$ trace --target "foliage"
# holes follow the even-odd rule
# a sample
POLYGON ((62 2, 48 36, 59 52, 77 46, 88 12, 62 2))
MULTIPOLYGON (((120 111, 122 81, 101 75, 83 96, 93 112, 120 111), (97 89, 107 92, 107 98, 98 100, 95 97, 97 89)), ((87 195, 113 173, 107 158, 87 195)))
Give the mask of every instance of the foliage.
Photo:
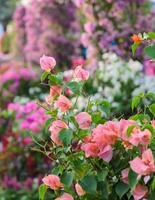
POLYGON ((132 105, 133 115, 128 119, 109 119, 109 104, 100 98, 95 100, 85 94, 87 101, 83 110, 78 109, 78 96, 83 93, 83 87, 85 82, 88 78, 87 70, 77 67, 74 71, 71 79, 66 84, 66 81, 57 81, 60 74, 55 71, 51 71, 46 77, 44 81, 50 86, 50 94, 46 100, 45 108, 51 119, 51 124, 47 123, 49 129, 52 146, 50 150, 52 153, 51 158, 55 163, 50 174, 46 176, 42 179, 43 183, 50 189, 46 192, 46 186, 41 185, 40 194, 40 198, 46 199, 46 193, 44 198, 44 192, 53 194, 55 199, 63 199, 67 198, 71 200, 74 199, 110 199, 114 200, 127 199, 139 199, 153 195, 154 191, 153 183, 154 179, 155 164, 154 157, 154 142, 155 132, 154 117, 155 113, 154 104, 154 94, 150 92, 146 94, 142 93, 133 98, 132 105), (77 97, 75 101, 71 102, 68 98, 64 96, 65 92, 70 85, 72 91, 71 96, 77 97), (80 89, 78 91, 73 89, 77 84, 80 89))

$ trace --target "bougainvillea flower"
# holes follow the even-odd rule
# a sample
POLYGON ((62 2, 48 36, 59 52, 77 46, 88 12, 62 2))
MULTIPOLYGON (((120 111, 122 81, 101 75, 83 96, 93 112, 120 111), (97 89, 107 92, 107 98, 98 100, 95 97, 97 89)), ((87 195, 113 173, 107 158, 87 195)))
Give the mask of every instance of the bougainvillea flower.
POLYGON ((47 176, 46 176, 42 179, 43 183, 51 188, 51 189, 56 190, 64 186, 62 184, 59 177, 55 175, 49 175, 47 176))
POLYGON ((76 121, 78 124, 81 130, 82 128, 84 130, 89 128, 91 124, 91 122, 92 120, 90 115, 86 112, 81 112, 75 116, 76 121))
POLYGON ((55 199, 56 200, 74 200, 74 199, 70 194, 66 193, 63 194, 63 195, 55 199))
POLYGON ((138 146, 139 144, 146 145, 146 146, 150 143, 151 139, 151 132, 147 129, 143 131, 139 130, 141 129, 134 128, 131 134, 131 136, 129 140, 130 143, 135 146, 138 146))
POLYGON ((57 99, 57 100, 54 105, 56 105, 54 106, 62 111, 60 112, 65 112, 69 110, 70 109, 72 105, 70 100, 66 97, 62 95, 57 99))
POLYGON ((121 179, 124 183, 128 184, 128 180, 129 168, 127 168, 123 170, 122 169, 121 174, 122 175, 121 179))
POLYGON ((80 81, 84 81, 88 80, 89 76, 89 72, 86 70, 81 67, 83 66, 80 66, 76 67, 76 68, 74 72, 76 78, 80 81))
POLYGON ((92 137, 93 135, 92 141, 93 141, 100 145, 101 146, 110 145, 115 143, 118 137, 118 133, 116 129, 115 131, 114 126, 113 128, 111 127, 112 123, 111 125, 108 123, 104 125, 103 124, 99 124, 96 128, 93 129, 92 137))
POLYGON ((58 121, 53 121, 51 126, 50 126, 49 130, 51 133, 51 138, 55 144, 60 145, 62 145, 62 143, 59 138, 59 133, 62 129, 67 128, 68 128, 67 124, 64 122, 60 120, 56 120, 58 121))
POLYGON ((86 194, 86 193, 78 182, 77 184, 76 182, 75 186, 76 194, 77 192, 78 196, 82 196, 86 194))
POLYGON ((138 157, 137 157, 133 160, 129 162, 130 164, 131 169, 135 172, 140 175, 148 175, 154 172, 155 172, 155 167, 153 155, 151 150, 149 149, 148 149, 144 151, 142 155, 142 158, 138 157))
POLYGON ((99 152, 100 152, 99 147, 96 143, 85 143, 87 144, 82 144, 81 149, 85 152, 85 156, 88 157, 97 157, 99 152))
POLYGON ((100 150, 100 151, 98 155, 98 156, 104 160, 104 161, 109 162, 111 161, 113 155, 112 148, 110 145, 105 146, 103 149, 100 150))
POLYGON ((145 197, 146 197, 146 196, 148 192, 148 188, 147 187, 140 184, 138 184, 134 190, 133 192, 134 200, 139 200, 145 197))
POLYGON ((54 86, 51 86, 50 90, 50 94, 52 97, 58 95, 58 96, 61 95, 62 91, 62 88, 61 87, 57 85, 52 85, 54 86))
POLYGON ((40 64, 42 69, 46 71, 51 71, 53 68, 54 70, 54 68, 56 64, 56 62, 54 58, 52 57, 43 55, 40 59, 40 64))

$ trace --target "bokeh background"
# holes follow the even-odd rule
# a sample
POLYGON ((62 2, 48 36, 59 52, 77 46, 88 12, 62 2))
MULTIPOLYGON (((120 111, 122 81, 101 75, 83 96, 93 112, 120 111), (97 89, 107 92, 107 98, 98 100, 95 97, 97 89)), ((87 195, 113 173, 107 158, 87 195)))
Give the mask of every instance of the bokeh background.
MULTIPOLYGON (((42 107, 36 103, 37 98, 41 103, 47 94, 49 89, 46 85, 40 84, 40 78, 41 70, 39 64, 39 59, 43 54, 55 57, 58 70, 63 71, 65 80, 70 80, 73 74, 72 71, 77 65, 83 65, 86 69, 90 71, 91 77, 87 84, 85 84, 85 92, 87 96, 105 99, 105 106, 110 107, 111 111, 110 118, 121 116, 126 118, 131 114, 130 104, 133 96, 142 92, 155 91, 155 65, 154 61, 150 61, 143 53, 143 45, 139 47, 135 56, 132 55, 131 48, 132 41, 131 36, 135 33, 155 31, 155 0, 21 0, 0 0, 0 200, 38 200, 38 186, 41 182, 42 176, 51 170, 52 162, 41 154, 45 153, 37 147, 39 140, 39 145, 46 140, 48 150, 49 133, 43 126, 48 118, 42 107)), ((80 96, 78 105, 81 111, 85 104, 85 96, 80 96)), ((66 95, 70 96, 70 90, 66 95)))

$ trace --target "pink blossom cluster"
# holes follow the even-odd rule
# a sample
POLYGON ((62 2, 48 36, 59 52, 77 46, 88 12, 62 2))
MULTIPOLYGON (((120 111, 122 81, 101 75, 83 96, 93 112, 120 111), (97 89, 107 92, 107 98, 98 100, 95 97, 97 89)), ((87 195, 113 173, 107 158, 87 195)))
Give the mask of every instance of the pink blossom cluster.
POLYGON ((0 88, 5 88, 5 84, 10 83, 6 90, 5 91, 3 95, 5 96, 9 93, 8 92, 14 93, 12 92, 16 92, 16 91, 19 86, 21 80, 26 80, 24 81, 33 80, 36 76, 36 72, 31 68, 33 67, 23 67, 16 63, 10 63, 4 66, 1 66, 1 70, 3 70, 1 74, 0 75, 1 84, 0 82, 0 88))
POLYGON ((76 19, 75 12, 76 9, 74 5, 71 0, 67 1, 60 2, 56 0, 53 1, 49 0, 34 0, 36 1, 31 0, 27 6, 23 6, 16 9, 14 16, 14 20, 17 28, 17 41, 19 48, 23 53, 24 58, 29 62, 33 62, 38 63, 39 58, 43 53, 47 54, 51 54, 55 56, 59 60, 70 60, 71 56, 76 54, 76 51, 79 44, 78 39, 76 42, 76 39, 79 34, 79 24, 76 19), (67 56, 70 55, 70 58, 67 56))
POLYGON ((35 133, 40 132, 43 128, 45 122, 48 118, 46 114, 45 113, 44 109, 39 107, 35 102, 31 101, 27 103, 23 105, 24 104, 14 103, 9 103, 8 108, 9 111, 11 111, 15 112, 16 121, 17 120, 20 122, 19 127, 20 125, 20 130, 29 130, 35 133))
MULTIPOLYGON (((46 176, 42 179, 43 183, 49 187, 53 190, 57 190, 64 187, 62 183, 61 182, 60 178, 58 176, 54 175, 51 174, 51 175, 46 176)), ((85 191, 83 189, 80 185, 79 183, 76 183, 74 187, 75 187, 75 190, 78 195, 78 196, 82 196, 85 195, 85 191)), ((59 197, 54 200, 74 200, 74 198, 68 193, 62 193, 64 194, 59 197)))
MULTIPOLYGON (((150 179, 152 174, 155 173, 155 162, 150 145, 152 141, 152 133, 151 129, 155 130, 155 119, 148 124, 150 128, 142 126, 143 122, 132 120, 121 119, 117 121, 108 121, 104 123, 96 123, 91 112, 93 110, 89 109, 89 103, 84 111, 78 111, 74 106, 71 100, 65 96, 66 82, 67 84, 76 83, 76 85, 81 84, 89 78, 89 72, 84 69, 82 65, 77 66, 66 75, 64 73, 64 79, 56 84, 56 82, 50 84, 51 78, 59 76, 57 75, 55 67, 57 63, 53 57, 45 56, 45 55, 40 58, 41 69, 45 71, 43 75, 47 74, 47 79, 50 86, 50 91, 45 100, 50 111, 56 111, 54 118, 49 126, 50 137, 53 143, 54 148, 62 150, 66 157, 68 168, 62 171, 72 170, 72 167, 68 163, 67 156, 81 152, 80 159, 83 155, 83 160, 90 161, 90 167, 92 166, 92 171, 95 169, 95 173, 93 175, 97 172, 94 166, 97 162, 103 160, 103 163, 108 167, 113 161, 115 155, 122 151, 129 153, 134 153, 129 156, 127 156, 126 167, 123 166, 120 170, 118 180, 120 180, 126 184, 129 184, 129 171, 133 172, 137 175, 135 187, 130 191, 135 200, 139 200, 147 198, 149 191, 147 184, 150 179), (66 137, 64 143, 61 133, 70 134, 70 130, 72 132, 71 140, 66 137), (71 142, 67 145, 64 145, 67 139, 71 142), (82 136, 81 132, 86 134, 88 136, 82 136), (65 147, 67 150, 67 154, 64 153, 65 147), (74 143, 76 143, 76 147, 74 150, 74 143), (64 128, 66 132, 61 132, 64 128), (120 149, 118 146, 120 143, 120 149), (71 149, 69 153, 69 149, 71 149), (92 161, 94 161, 92 165, 92 161)), ((74 200, 74 197, 70 193, 66 193, 65 184, 61 178, 62 172, 48 175, 42 179, 43 183, 51 189, 58 192, 63 191, 59 197, 54 200, 74 200)), ((87 195, 87 191, 84 187, 80 178, 85 177, 85 173, 79 178, 75 179, 72 184, 74 190, 78 196, 82 196, 87 195)), ((55 153, 56 159, 59 165, 61 166, 61 164, 57 153, 55 153)), ((121 157, 120 162, 126 157, 121 157)), ((69 161, 69 163, 73 161, 69 161)))
MULTIPOLYGON (((144 9, 147 7, 144 5, 151 3, 147 0, 128 0, 124 1, 120 0, 115 1, 111 0, 103 1, 91 1, 89 2, 85 0, 74 0, 75 4, 79 10, 80 16, 85 19, 83 26, 83 32, 81 35, 81 42, 86 49, 87 47, 87 52, 88 66, 96 68, 97 62, 100 57, 100 52, 102 56, 102 54, 106 51, 115 53, 125 59, 131 57, 131 53, 130 49, 131 41, 126 38, 130 38, 133 33, 153 30, 154 18, 154 11, 144 9)), ((141 47, 137 52, 139 58, 143 59, 145 57, 141 53, 141 47)))
MULTIPOLYGON (((106 162, 110 162, 113 156, 113 148, 116 143, 119 139, 122 143, 126 150, 131 149, 134 147, 139 147, 141 150, 141 156, 138 156, 129 162, 130 166, 130 167, 133 171, 139 175, 138 177, 139 179, 143 176, 144 176, 144 180, 146 179, 150 179, 150 175, 155 172, 155 161, 152 152, 148 147, 151 141, 151 133, 148 129, 142 130, 141 130, 139 126, 135 121, 129 120, 121 120, 117 122, 111 121, 109 121, 104 124, 100 124, 95 128, 92 130, 92 134, 91 135, 84 138, 84 142, 81 147, 81 149, 85 152, 85 156, 88 157, 98 157, 102 159, 106 162), (127 132, 129 127, 130 127, 133 126, 133 128, 130 134, 129 136, 127 132)), ((135 200, 139 200, 146 196, 148 192, 148 188, 147 187, 140 184, 138 184, 135 188, 133 192, 133 195, 135 200)), ((122 170, 122 181, 127 184, 128 184, 128 178, 129 168, 122 170)), ((152 124, 154 127, 154 122, 153 120, 152 124)))

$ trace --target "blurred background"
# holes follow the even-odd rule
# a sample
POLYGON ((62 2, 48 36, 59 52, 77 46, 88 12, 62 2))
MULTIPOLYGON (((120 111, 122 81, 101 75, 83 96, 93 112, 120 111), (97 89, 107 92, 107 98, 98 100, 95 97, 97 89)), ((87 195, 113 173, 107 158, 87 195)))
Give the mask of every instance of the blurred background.
MULTIPOLYGON (((134 33, 155 31, 155 0, 0 0, 0 200, 38 200, 38 186, 43 175, 50 171, 52 164, 48 158, 42 156, 42 152, 35 146, 39 139, 39 145, 49 138, 48 132, 44 127, 47 117, 43 109, 35 103, 38 98, 42 102, 50 89, 44 85, 40 84, 40 76, 41 72, 39 64, 39 59, 43 54, 55 57, 58 70, 63 71, 65 80, 70 80, 72 76, 72 70, 79 65, 83 65, 86 69, 90 71, 91 77, 89 81, 85 84, 85 94, 94 98, 103 98, 106 106, 111 110, 110 114, 105 112, 105 117, 111 119, 120 116, 126 118, 131 114, 130 104, 133 96, 142 92, 155 92, 155 65, 154 61, 150 61, 143 53, 143 46, 139 47, 135 56, 132 56, 131 49, 131 37, 134 33)), ((78 107, 82 110, 85 104, 85 97, 80 95, 78 107)), ((74 99, 68 90, 66 95, 74 99)))

